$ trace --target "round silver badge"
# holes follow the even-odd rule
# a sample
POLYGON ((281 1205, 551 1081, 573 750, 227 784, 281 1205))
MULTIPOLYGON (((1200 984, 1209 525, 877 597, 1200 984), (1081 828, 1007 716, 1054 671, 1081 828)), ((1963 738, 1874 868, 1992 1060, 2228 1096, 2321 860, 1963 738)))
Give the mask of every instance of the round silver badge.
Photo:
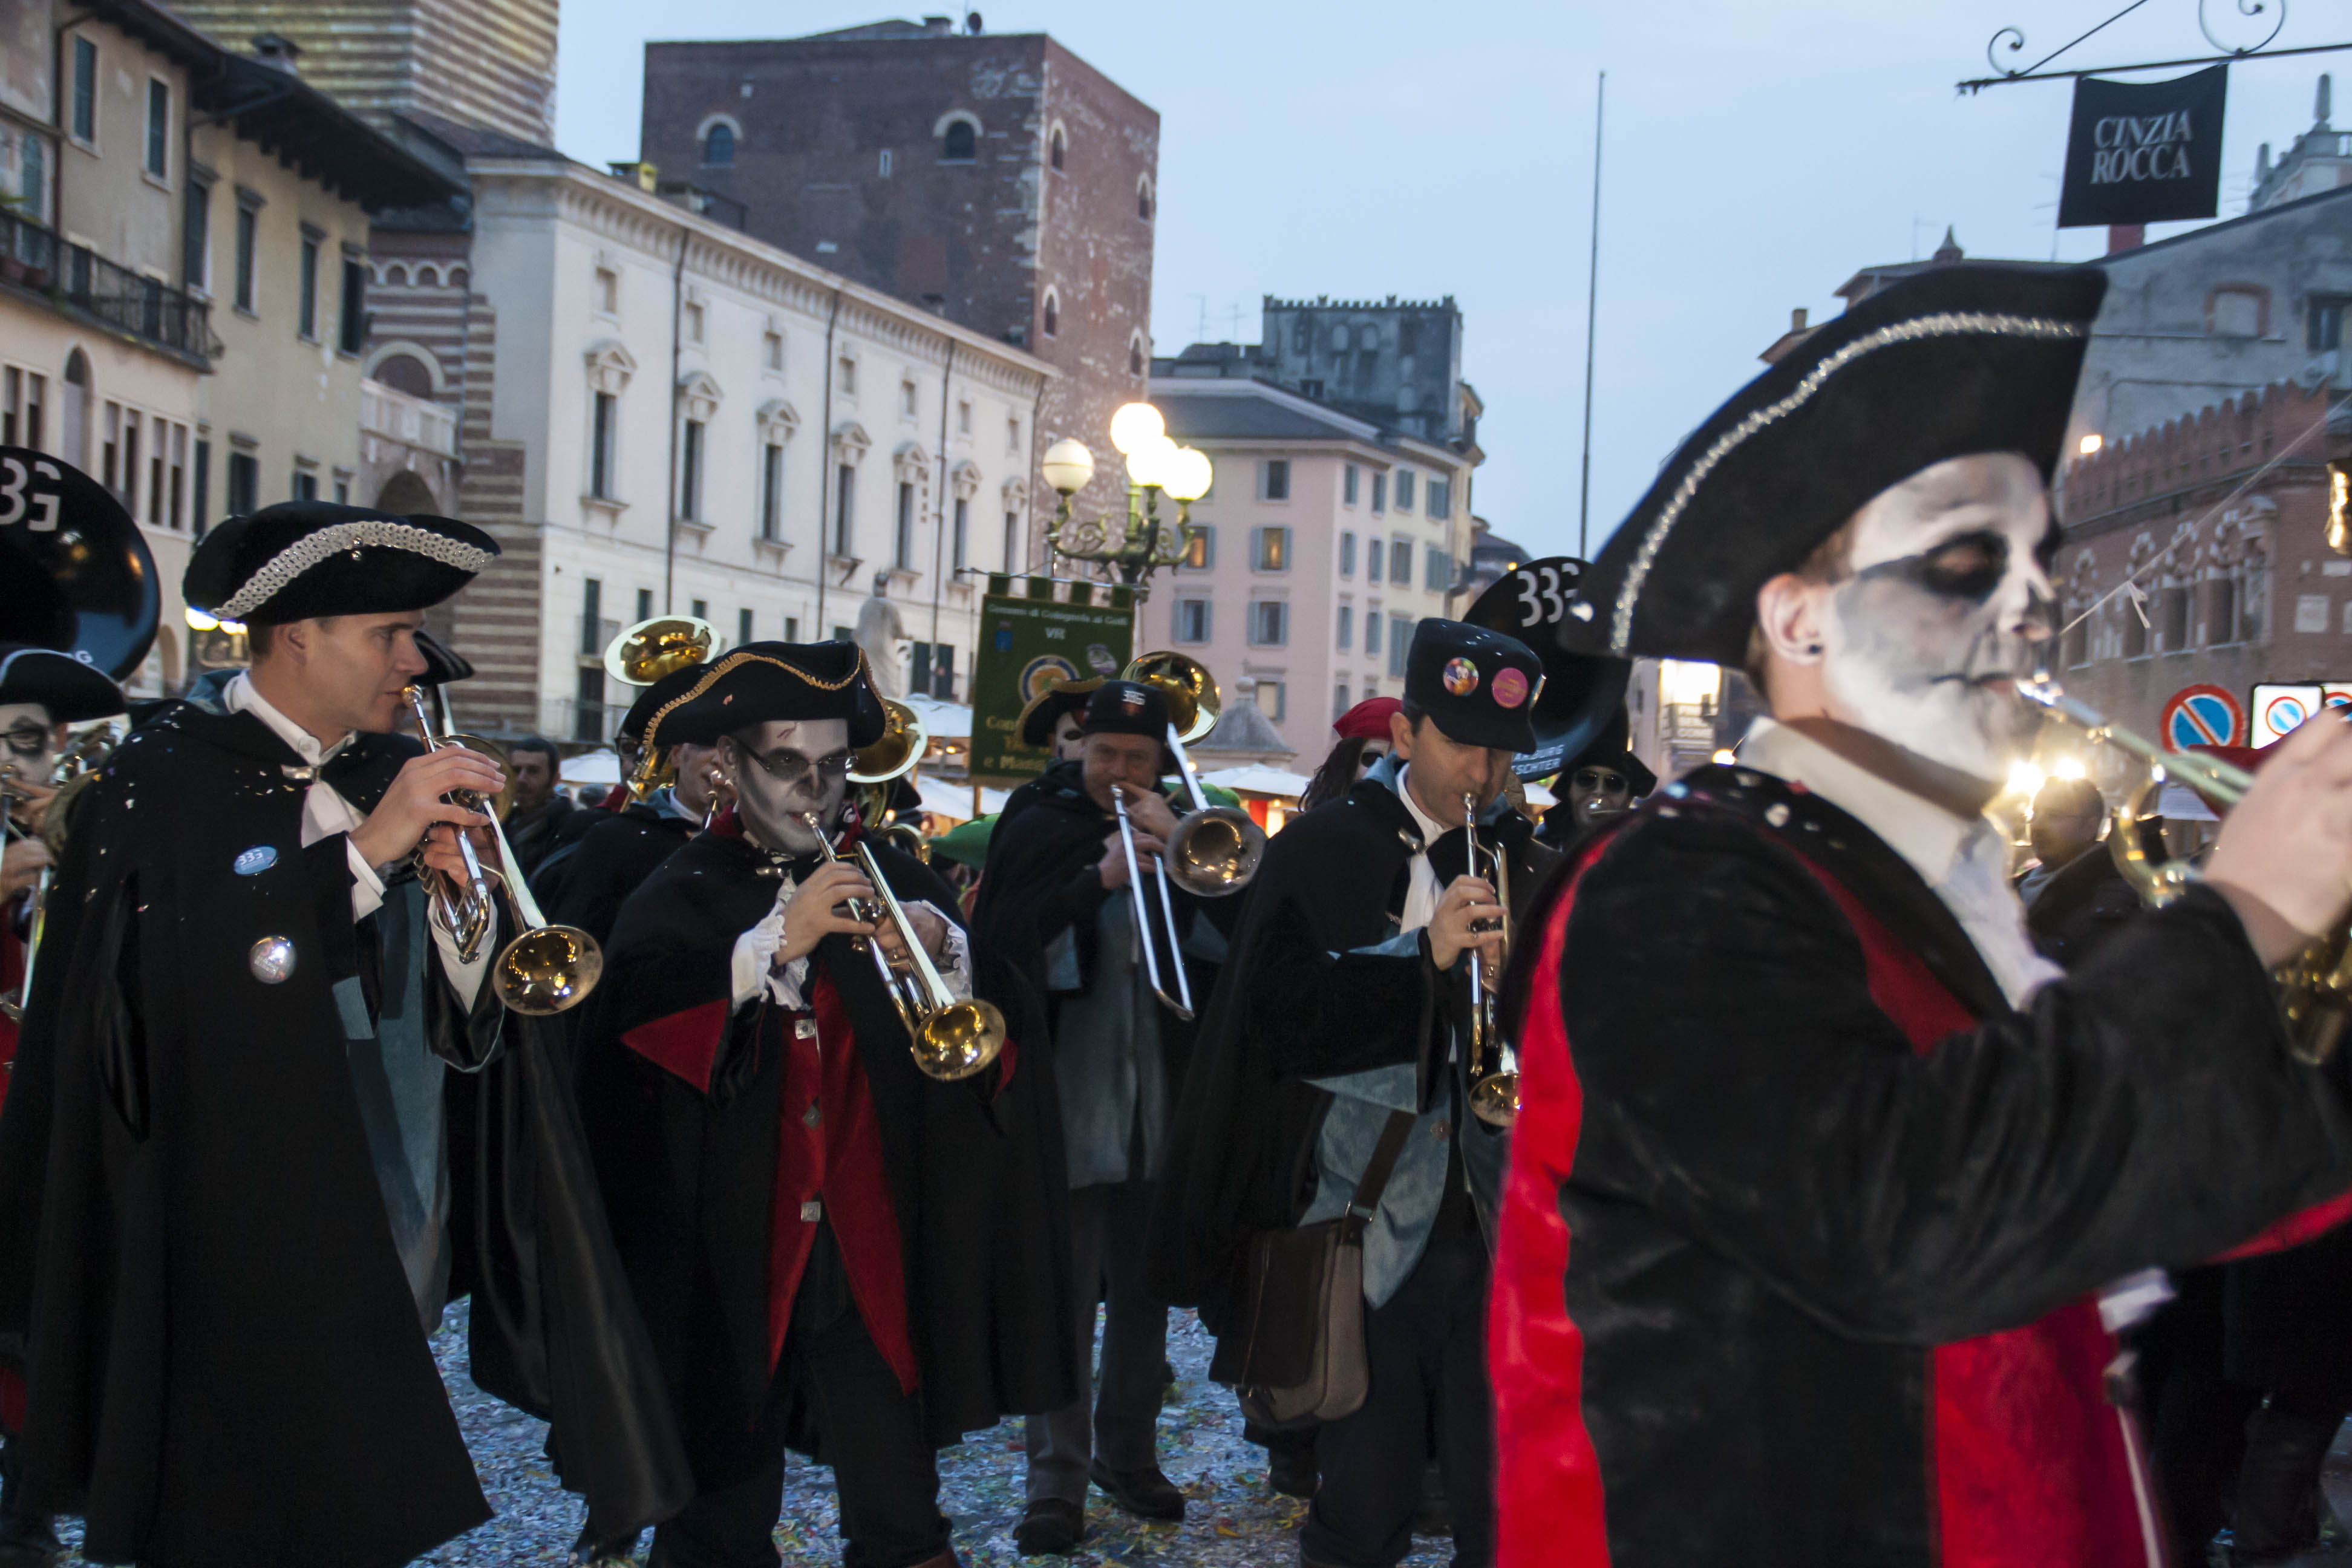
POLYGON ((248 966, 255 978, 263 984, 273 984, 282 983, 294 973, 297 965, 296 948, 291 939, 281 935, 270 935, 257 941, 248 952, 248 966))

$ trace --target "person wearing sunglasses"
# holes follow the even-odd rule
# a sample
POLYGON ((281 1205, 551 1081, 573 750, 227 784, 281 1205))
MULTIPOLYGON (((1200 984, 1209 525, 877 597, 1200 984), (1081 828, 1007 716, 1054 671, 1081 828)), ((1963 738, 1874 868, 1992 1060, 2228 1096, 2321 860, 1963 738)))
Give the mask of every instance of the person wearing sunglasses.
POLYGON ((1656 776, 1629 748, 1630 722, 1621 708, 1599 736, 1562 769, 1553 788, 1559 804, 1546 814, 1538 838, 1562 850, 1582 840, 1598 826, 1624 814, 1655 787, 1656 776))

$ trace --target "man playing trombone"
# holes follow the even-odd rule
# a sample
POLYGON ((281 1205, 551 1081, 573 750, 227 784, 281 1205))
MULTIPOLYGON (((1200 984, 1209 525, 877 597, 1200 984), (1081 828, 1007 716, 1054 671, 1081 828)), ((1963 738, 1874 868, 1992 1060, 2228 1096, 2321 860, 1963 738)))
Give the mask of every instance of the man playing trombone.
MULTIPOLYGON (((444 879, 462 873, 453 832, 489 822, 447 795, 495 794, 501 770, 485 757, 397 736, 406 687, 427 668, 413 641, 425 610, 461 588, 499 553, 490 537, 461 522, 301 501, 220 523, 195 548, 183 586, 187 604, 249 628, 252 668, 195 700, 164 706, 117 748, 76 809, 0 1131, 0 1324, 26 1359, 25 1482, 36 1506, 86 1514, 92 1557, 159 1565, 405 1563, 489 1517, 426 1341, 447 1300, 481 1273, 475 1213, 522 1214, 565 1236, 602 1235, 601 1215, 504 1186, 514 1163, 551 1157, 544 1142, 488 1156, 443 1108, 446 1079, 487 1073, 519 1122, 551 1108, 517 1079, 487 948, 470 955, 428 919, 413 858, 444 879)), ((564 1445, 571 1475, 611 1476, 601 1457, 676 1450, 657 1408, 646 1426, 616 1419, 564 1445)), ((631 1343, 542 1341, 536 1316, 516 1330, 569 1388, 631 1362, 631 1343)), ((618 1285, 589 1271, 541 1281, 548 1296, 592 1310, 618 1285)), ((624 1504, 592 1487, 592 1503, 609 1517, 674 1505, 642 1490, 624 1504)))
POLYGON ((935 1449, 1011 1415, 1065 1404, 1073 1387, 1051 1073, 1040 1072, 1043 1031, 1016 981, 981 983, 950 891, 922 863, 866 835, 845 801, 857 751, 882 741, 886 716, 855 644, 748 643, 701 667, 643 721, 646 747, 714 746, 735 805, 664 860, 622 907, 583 1044, 582 1108, 631 1284, 661 1356, 694 1472, 694 1500, 654 1534, 656 1568, 772 1568, 788 1447, 832 1465, 853 1568, 949 1568, 957 1561, 939 1507, 935 1449))
POLYGON ((1205 956, 1222 950, 1202 910, 1221 908, 1171 887, 1160 861, 1178 818, 1157 782, 1178 765, 1168 747, 1170 704, 1160 686, 1125 679, 1103 682, 1085 699, 1077 766, 1061 764, 1027 786, 1034 803, 993 839, 974 915, 983 942, 1005 953, 1048 999, 1069 1176, 1076 1294, 1070 1325, 1080 1367, 1091 1364, 1097 1304, 1108 1308, 1097 1390, 1027 1424, 1028 1510, 1014 1537, 1024 1553, 1067 1552, 1085 1536, 1084 1508, 1090 1478, 1122 1507, 1146 1519, 1181 1520, 1186 1500, 1159 1468, 1155 1432, 1165 1361, 1166 1303, 1147 1284, 1145 1238, 1171 1102, 1182 1081, 1196 1007, 1205 1007, 1213 972, 1205 956))

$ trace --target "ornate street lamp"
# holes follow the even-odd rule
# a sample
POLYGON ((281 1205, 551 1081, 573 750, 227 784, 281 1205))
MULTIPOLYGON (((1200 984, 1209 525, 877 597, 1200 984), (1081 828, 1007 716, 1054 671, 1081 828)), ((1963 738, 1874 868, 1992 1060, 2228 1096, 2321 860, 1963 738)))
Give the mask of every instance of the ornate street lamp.
POLYGON ((1074 560, 1109 565, 1141 603, 1153 572, 1182 562, 1201 531, 1189 521, 1189 504, 1208 492, 1213 476, 1210 458, 1197 449, 1179 447, 1166 434, 1161 415, 1149 404, 1138 402, 1118 408, 1110 424, 1111 441, 1127 460, 1127 518, 1073 519, 1070 499, 1091 480, 1096 468, 1092 452, 1076 438, 1056 442, 1044 454, 1040 471, 1061 498, 1045 539, 1051 552, 1074 560), (1162 493, 1178 503, 1174 522, 1162 521, 1157 510, 1162 493))

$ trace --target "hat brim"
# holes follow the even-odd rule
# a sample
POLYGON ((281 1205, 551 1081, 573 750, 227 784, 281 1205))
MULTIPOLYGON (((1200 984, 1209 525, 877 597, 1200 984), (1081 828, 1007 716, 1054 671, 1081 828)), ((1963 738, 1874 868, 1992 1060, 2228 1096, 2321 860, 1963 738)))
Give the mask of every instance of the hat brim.
POLYGON ((119 715, 126 710, 126 700, 119 686, 103 673, 71 655, 48 648, 0 644, 0 704, 38 703, 47 710, 52 723, 78 723, 119 715))
POLYGON ((499 554, 499 547, 488 533, 459 521, 422 515, 401 517, 322 503, 290 503, 226 521, 209 531, 192 554, 183 580, 183 597, 193 608, 245 625, 273 625, 352 615, 413 613, 443 603, 467 584, 499 554))
POLYGON ((1576 651, 1682 658, 1738 666, 1745 655, 1759 589, 1773 576, 1794 568, 1875 495, 1941 461, 1971 455, 2019 452, 2048 480, 2060 459, 2078 375, 2107 279, 2099 268, 1955 264, 1913 277, 1856 304, 1730 398, 1664 464, 1652 488, 1599 554, 1559 633, 1562 646, 1576 651))
POLYGON ((1052 731, 1064 712, 1083 712, 1087 698, 1101 685, 1104 678, 1095 677, 1085 679, 1059 682, 1038 694, 1024 705, 1015 721, 1015 734, 1023 744, 1039 750, 1051 749, 1052 731))

